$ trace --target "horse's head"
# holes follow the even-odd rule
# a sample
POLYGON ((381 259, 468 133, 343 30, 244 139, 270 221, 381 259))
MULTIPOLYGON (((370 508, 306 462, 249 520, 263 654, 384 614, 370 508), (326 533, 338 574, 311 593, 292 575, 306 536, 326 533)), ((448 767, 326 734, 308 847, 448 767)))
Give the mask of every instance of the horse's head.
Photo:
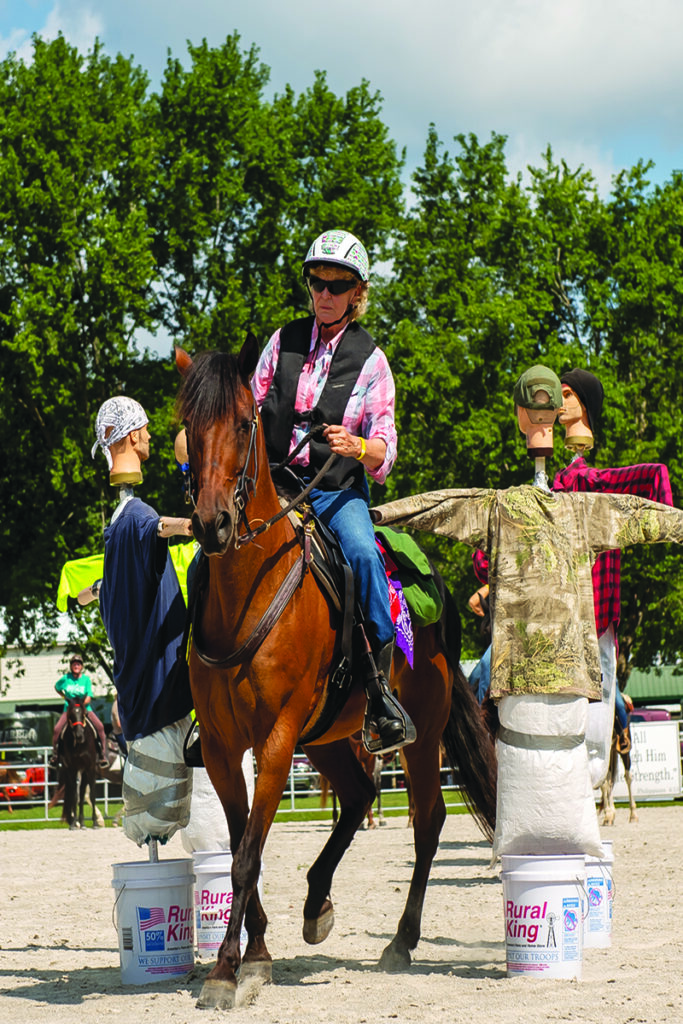
POLYGON ((219 352, 204 353, 193 360, 181 349, 176 348, 176 363, 184 379, 178 398, 179 413, 186 427, 190 468, 196 496, 192 520, 193 532, 206 554, 223 554, 236 536, 240 512, 253 489, 257 472, 256 408, 248 380, 256 365, 259 351, 256 340, 250 333, 237 357, 219 352))
POLYGON ((67 714, 67 723, 73 735, 76 742, 79 743, 83 741, 84 731, 86 719, 86 707, 82 697, 75 697, 73 698, 67 698, 68 703, 67 714))

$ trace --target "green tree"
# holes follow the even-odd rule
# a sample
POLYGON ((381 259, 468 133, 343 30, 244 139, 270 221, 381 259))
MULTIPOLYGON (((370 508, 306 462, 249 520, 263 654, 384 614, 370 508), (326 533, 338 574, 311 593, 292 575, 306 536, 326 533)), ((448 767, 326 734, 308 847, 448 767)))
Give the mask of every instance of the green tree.
POLYGON ((229 350, 240 345, 248 327, 264 340, 276 327, 308 306, 299 268, 309 245, 324 228, 341 226, 358 233, 375 256, 402 208, 401 161, 380 117, 381 99, 365 81, 339 98, 328 88, 324 74, 316 74, 313 85, 298 97, 290 87, 270 102, 263 95, 269 74, 254 47, 242 52, 237 33, 219 47, 189 46, 189 68, 169 56, 159 101, 159 171, 151 208, 155 231, 155 251, 163 284, 160 294, 161 315, 166 329, 194 348, 220 347, 229 350))
POLYGON ((60 565, 67 558, 91 551, 102 526, 105 473, 93 472, 89 454, 95 411, 103 399, 132 385, 136 328, 151 326, 150 295, 155 273, 145 203, 154 167, 145 118, 147 81, 144 73, 122 57, 108 58, 98 45, 84 58, 60 36, 49 44, 35 37, 33 62, 28 66, 12 55, 0 64, 0 365, 4 385, 0 399, 0 437, 7 464, 0 486, 4 514, 0 537, 0 557, 3 567, 0 602, 4 607, 8 637, 31 637, 52 607, 60 565))

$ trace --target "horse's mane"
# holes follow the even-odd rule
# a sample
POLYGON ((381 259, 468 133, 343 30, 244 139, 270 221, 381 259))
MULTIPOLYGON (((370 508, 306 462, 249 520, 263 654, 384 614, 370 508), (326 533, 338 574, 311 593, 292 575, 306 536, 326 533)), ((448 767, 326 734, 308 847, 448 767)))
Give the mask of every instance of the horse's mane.
POLYGON ((193 359, 190 369, 183 380, 177 401, 177 408, 180 419, 190 423, 192 432, 204 432, 212 423, 225 417, 234 409, 241 379, 236 356, 218 351, 208 351, 200 354, 193 359))

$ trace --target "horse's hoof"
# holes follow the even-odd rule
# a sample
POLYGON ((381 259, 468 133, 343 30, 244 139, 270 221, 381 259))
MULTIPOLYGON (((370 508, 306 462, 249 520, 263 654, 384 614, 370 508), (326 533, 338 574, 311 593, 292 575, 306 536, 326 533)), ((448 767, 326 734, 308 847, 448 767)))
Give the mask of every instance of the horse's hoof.
POLYGON ((235 1008, 237 986, 235 982, 231 982, 214 979, 207 979, 204 983, 195 1007, 201 1009, 213 1009, 226 1010, 235 1008))
POLYGON ((334 911, 332 906, 322 913, 317 919, 308 919, 304 918, 303 931, 303 937, 305 942, 309 944, 318 944, 324 941, 330 933, 334 924, 334 911))
POLYGON ((256 980, 263 984, 267 984, 272 982, 272 960, 256 960, 254 961, 242 961, 239 970, 239 981, 240 985, 246 980, 256 980))
POLYGON ((403 948, 398 948, 392 941, 384 950, 378 964, 380 969, 388 973, 396 973, 404 971, 410 968, 411 964, 411 959, 409 951, 403 948))

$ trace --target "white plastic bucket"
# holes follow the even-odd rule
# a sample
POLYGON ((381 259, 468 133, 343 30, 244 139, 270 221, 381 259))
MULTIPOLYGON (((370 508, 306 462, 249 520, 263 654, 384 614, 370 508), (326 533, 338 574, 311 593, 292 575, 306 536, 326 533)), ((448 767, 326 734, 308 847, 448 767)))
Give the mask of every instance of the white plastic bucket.
POLYGON ((602 841, 605 854, 603 858, 586 857, 586 886, 588 901, 588 911, 584 924, 584 948, 602 948, 611 946, 614 895, 613 876, 613 841, 602 841))
POLYGON ((537 977, 580 979, 582 967, 584 915, 586 911, 585 884, 585 859, 583 855, 529 856, 502 855, 502 867, 507 973, 508 977, 525 974, 537 977))
MULTIPOLYGON (((193 855, 194 859, 195 879, 194 899, 197 952, 202 956, 215 957, 225 936, 232 906, 232 890, 231 875, 232 855, 226 851, 195 851, 193 855)), ((240 938, 243 953, 248 940, 246 930, 243 926, 240 938)))
POLYGON ((114 911, 118 935, 122 983, 139 985, 183 975, 194 966, 194 947, 192 893, 194 878, 192 860, 183 858, 152 862, 131 862, 112 865, 113 877, 112 885, 116 892, 114 911))

